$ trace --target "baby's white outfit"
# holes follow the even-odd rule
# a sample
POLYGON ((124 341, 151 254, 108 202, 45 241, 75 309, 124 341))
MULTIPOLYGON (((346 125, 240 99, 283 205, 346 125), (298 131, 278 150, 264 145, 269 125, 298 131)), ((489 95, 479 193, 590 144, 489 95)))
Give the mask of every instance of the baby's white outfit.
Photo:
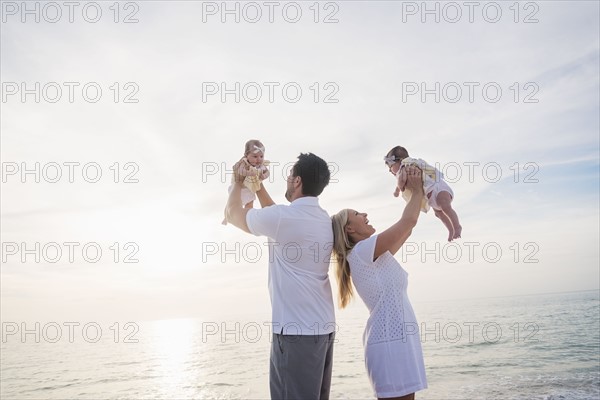
MULTIPOLYGON (((448 192, 453 199, 454 194, 451 188, 443 179, 443 174, 436 168, 430 165, 422 159, 417 159, 408 157, 401 160, 401 166, 396 174, 398 179, 403 168, 410 165, 414 165, 420 168, 423 172, 423 187, 425 195, 422 201, 421 207, 421 211, 427 213, 431 207, 435 210, 441 210, 441 209, 436 200, 438 194, 443 191, 448 192)), ((412 195, 412 191, 409 189, 405 189, 402 193, 402 197, 408 202, 412 195)))
MULTIPOLYGON (((260 166, 256 167, 252 165, 248 162, 247 158, 243 158, 239 169, 239 173, 246 176, 243 182, 244 187, 241 190, 241 195, 242 207, 256 199, 256 193, 261 187, 261 183, 262 179, 266 179, 270 174, 267 166, 271 163, 267 160, 263 160, 263 162, 260 166)), ((230 194, 233 189, 234 184, 233 183, 234 178, 232 175, 232 182, 228 189, 228 194, 230 194)), ((223 219, 222 224, 227 225, 226 219, 223 219)))

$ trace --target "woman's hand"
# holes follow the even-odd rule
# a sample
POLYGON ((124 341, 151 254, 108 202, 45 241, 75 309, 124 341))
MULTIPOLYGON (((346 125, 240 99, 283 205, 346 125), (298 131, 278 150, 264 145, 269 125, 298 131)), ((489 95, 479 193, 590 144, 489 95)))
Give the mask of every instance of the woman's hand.
POLYGON ((423 194, 423 182, 422 173, 421 169, 415 166, 407 166, 406 171, 407 177, 405 189, 411 190, 413 194, 419 193, 423 194))
POLYGON ((383 232, 377 238, 374 254, 374 260, 383 254, 388 251, 393 255, 399 250, 411 234, 414 227, 416 226, 420 211, 421 200, 424 195, 423 190, 422 172, 418 167, 410 166, 406 168, 407 176, 407 180, 405 188, 412 191, 411 199, 404 209, 402 216, 399 221, 383 232))

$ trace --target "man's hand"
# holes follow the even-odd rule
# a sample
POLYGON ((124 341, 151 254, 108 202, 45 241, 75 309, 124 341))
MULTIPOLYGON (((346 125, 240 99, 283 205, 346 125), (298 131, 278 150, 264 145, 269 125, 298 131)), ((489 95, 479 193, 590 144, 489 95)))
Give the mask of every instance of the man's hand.
POLYGON ((261 182, 262 181, 268 178, 270 175, 269 169, 265 169, 262 173, 260 177, 261 182))

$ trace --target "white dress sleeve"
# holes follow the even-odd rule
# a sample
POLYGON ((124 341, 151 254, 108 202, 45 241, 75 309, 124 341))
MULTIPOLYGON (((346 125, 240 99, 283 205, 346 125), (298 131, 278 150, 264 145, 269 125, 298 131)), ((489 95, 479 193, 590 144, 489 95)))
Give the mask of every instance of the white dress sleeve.
POLYGON ((357 243, 354 247, 352 251, 353 255, 359 259, 363 264, 369 265, 373 263, 374 253, 376 245, 378 235, 374 235, 357 243))

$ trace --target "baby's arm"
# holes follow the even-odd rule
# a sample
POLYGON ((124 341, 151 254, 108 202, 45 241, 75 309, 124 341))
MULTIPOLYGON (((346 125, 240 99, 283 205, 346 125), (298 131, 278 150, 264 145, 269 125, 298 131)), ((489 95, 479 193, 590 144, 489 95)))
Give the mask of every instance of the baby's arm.
POLYGON ((246 177, 247 176, 252 176, 256 175, 256 172, 252 169, 254 168, 250 168, 250 164, 243 158, 239 161, 238 173, 242 176, 246 177))
POLYGON ((404 191, 407 181, 407 176, 405 167, 401 167, 396 176, 397 176, 397 185, 394 194, 395 197, 397 197, 401 194, 399 193, 404 191))
POLYGON ((270 175, 269 169, 267 167, 263 165, 261 168, 260 180, 264 180, 268 178, 270 175))

